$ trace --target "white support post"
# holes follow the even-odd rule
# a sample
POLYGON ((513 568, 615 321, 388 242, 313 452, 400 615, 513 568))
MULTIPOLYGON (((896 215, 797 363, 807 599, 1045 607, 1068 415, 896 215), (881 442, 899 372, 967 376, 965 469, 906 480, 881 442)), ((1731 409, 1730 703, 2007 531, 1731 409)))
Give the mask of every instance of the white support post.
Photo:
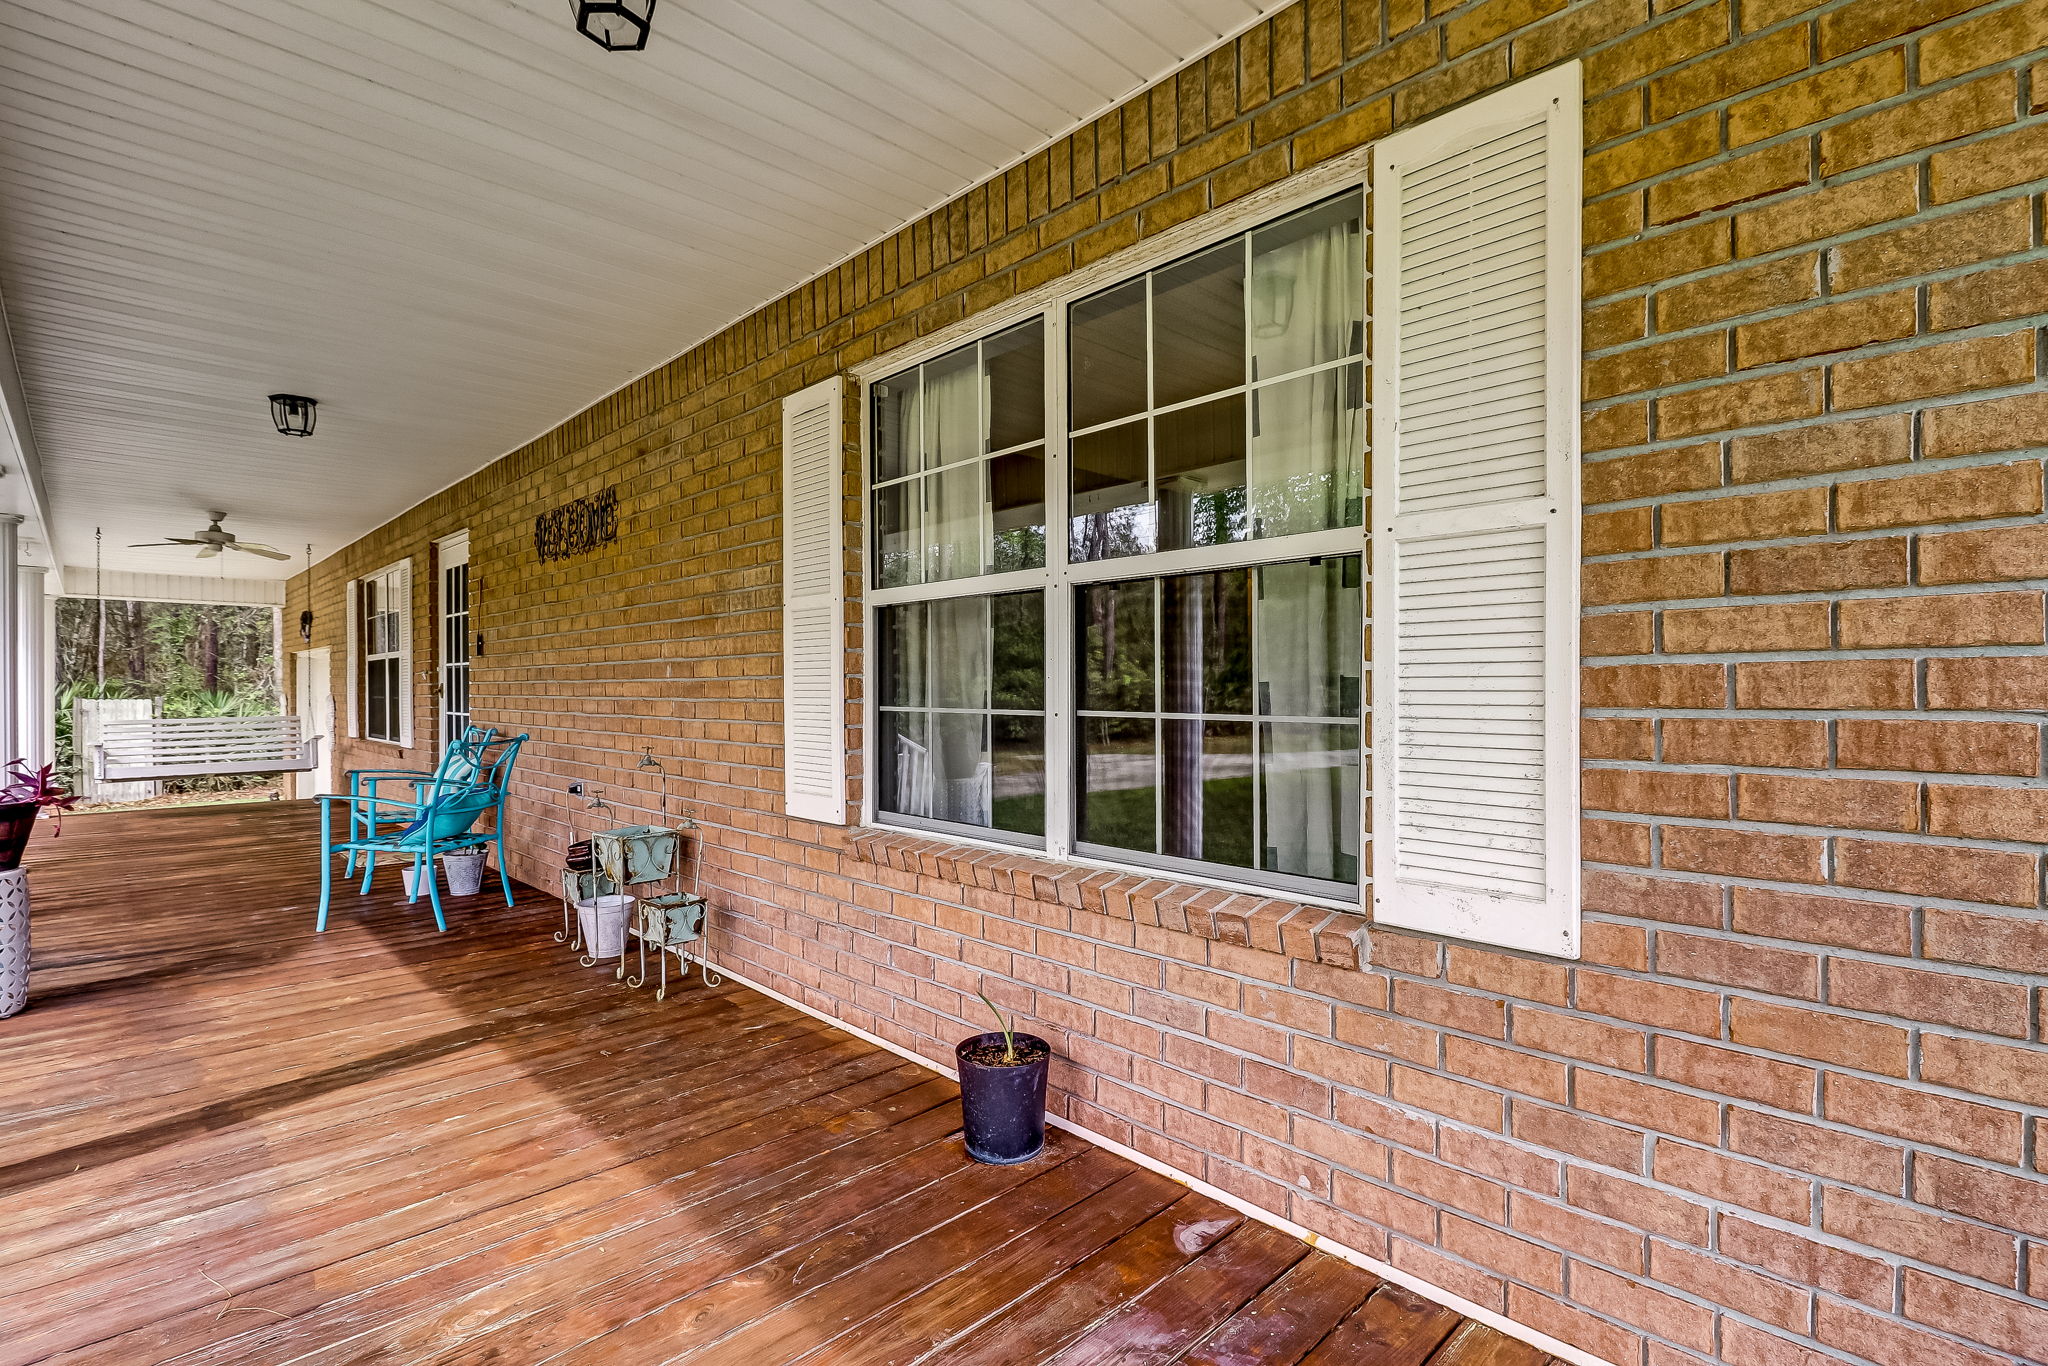
POLYGON ((20 753, 31 768, 54 762, 54 730, 52 662, 49 649, 51 615, 46 594, 46 567, 23 565, 18 568, 19 580, 17 633, 18 649, 17 739, 20 753))
POLYGON ((0 514, 0 763, 25 756, 22 743, 19 711, 23 677, 21 636, 19 626, 18 531, 24 518, 17 514, 0 514))

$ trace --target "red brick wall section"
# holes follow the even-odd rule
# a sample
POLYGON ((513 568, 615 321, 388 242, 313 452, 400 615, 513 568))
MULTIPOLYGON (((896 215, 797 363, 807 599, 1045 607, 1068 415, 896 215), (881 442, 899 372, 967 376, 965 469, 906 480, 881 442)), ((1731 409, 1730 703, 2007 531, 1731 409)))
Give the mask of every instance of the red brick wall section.
MULTIPOLYGON (((415 554, 426 651, 430 538, 469 526, 478 603, 477 716, 534 734, 514 810, 516 873, 543 886, 577 813, 562 788, 579 778, 652 815, 653 786, 630 767, 643 745, 674 766, 702 838, 717 952, 760 981, 935 1059, 979 1019, 979 985, 1058 1043, 1057 1109, 1120 1141, 1619 1364, 1981 1366, 2048 1355, 2048 922, 2040 883, 2048 810, 2040 721, 2048 701, 2041 341, 2048 287, 2040 198, 2048 177, 2048 1, 1313 0, 1293 8, 328 560, 291 591, 339 653, 343 578, 415 554), (1324 911, 784 820, 779 798, 778 400, 794 390, 1491 87, 1571 56, 1584 57, 1587 94, 1585 317, 1586 957, 1571 964, 1378 930, 1324 911), (622 498, 618 546, 543 568, 529 546, 536 513, 610 485, 622 498)), ((430 657, 421 656, 419 734, 430 737, 430 657)), ((428 758, 350 744, 350 764, 428 758)))

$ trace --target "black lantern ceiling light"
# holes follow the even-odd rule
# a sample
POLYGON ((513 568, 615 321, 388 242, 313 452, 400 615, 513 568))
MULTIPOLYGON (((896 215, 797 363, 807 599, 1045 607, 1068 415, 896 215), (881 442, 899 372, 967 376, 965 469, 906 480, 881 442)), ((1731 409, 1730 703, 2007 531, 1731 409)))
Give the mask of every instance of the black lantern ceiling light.
POLYGON ((278 433, 303 438, 312 434, 316 420, 316 400, 307 397, 289 394, 272 394, 269 398, 272 417, 278 433))
POLYGON ((578 30, 607 51, 639 51, 645 48, 651 29, 651 21, 657 0, 573 0, 578 30))

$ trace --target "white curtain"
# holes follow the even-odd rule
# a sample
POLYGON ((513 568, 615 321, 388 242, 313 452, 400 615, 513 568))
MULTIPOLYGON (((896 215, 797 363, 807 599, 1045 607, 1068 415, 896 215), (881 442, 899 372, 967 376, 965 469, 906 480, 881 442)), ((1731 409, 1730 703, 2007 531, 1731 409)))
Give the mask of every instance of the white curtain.
POLYGON ((934 710, 930 729, 932 810, 933 818, 980 826, 989 824, 991 775, 988 729, 991 647, 988 601, 984 596, 944 600, 931 604, 929 696, 934 709, 958 708, 966 711, 934 710))
POLYGON ((924 367, 924 468, 938 470, 923 480, 928 582, 982 574, 987 566, 986 492, 984 488, 982 386, 975 346, 924 367))
POLYGON ((1339 723, 1283 722, 1261 727, 1261 770, 1264 836, 1272 870, 1344 882, 1355 878, 1360 847, 1360 760, 1358 711, 1363 672, 1362 567, 1358 558, 1345 558, 1261 568, 1255 609, 1262 713, 1268 716, 1347 719, 1339 723))
MULTIPOLYGON (((1337 368, 1256 390, 1247 498, 1261 535, 1268 537, 1356 524, 1361 520, 1365 437, 1362 364, 1337 368)), ((1249 306, 1255 376, 1268 379, 1361 353, 1363 280, 1362 237, 1354 206, 1336 215, 1321 209, 1254 237, 1249 306)))

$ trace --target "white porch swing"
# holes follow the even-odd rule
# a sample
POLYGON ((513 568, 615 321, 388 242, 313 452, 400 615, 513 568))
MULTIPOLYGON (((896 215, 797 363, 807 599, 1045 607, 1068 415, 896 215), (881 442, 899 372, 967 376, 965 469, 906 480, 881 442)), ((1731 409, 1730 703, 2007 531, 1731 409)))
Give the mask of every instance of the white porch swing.
MULTIPOLYGON (((180 777, 311 771, 318 766, 320 737, 303 735, 301 718, 293 714, 245 716, 109 719, 102 722, 99 742, 92 746, 92 776, 100 783, 143 781, 180 777)), ((211 558, 231 549, 282 561, 290 557, 270 546, 240 541, 220 526, 225 514, 214 512, 209 526, 190 538, 171 538, 151 545, 199 545, 199 558, 211 558)), ((95 571, 98 576, 100 532, 96 529, 95 571)))

